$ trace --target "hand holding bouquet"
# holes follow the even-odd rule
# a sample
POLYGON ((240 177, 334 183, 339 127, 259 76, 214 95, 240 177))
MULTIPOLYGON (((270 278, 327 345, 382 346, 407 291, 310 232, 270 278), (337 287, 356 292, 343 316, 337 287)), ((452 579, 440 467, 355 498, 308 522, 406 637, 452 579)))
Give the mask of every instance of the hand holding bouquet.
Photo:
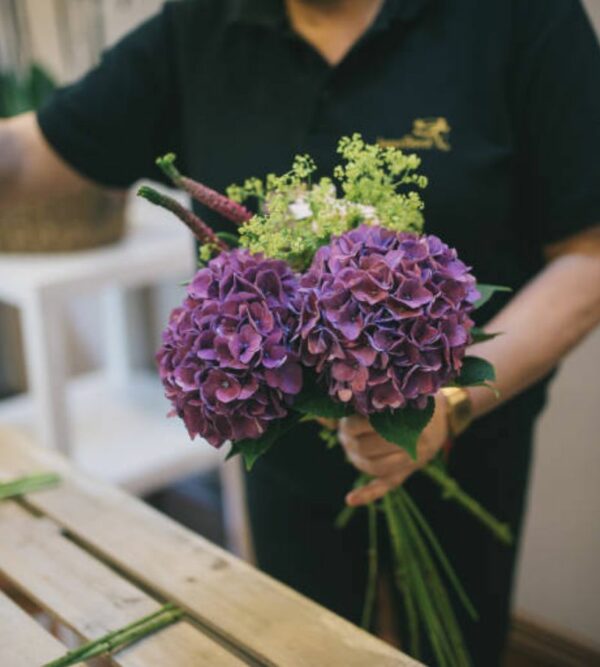
MULTIPOLYGON (((434 413, 434 396, 441 387, 487 385, 494 380, 494 369, 485 361, 465 354, 469 345, 488 336, 475 327, 470 314, 499 288, 479 285, 456 251, 434 236, 423 234, 422 200, 415 188, 426 187, 426 179, 417 173, 419 158, 394 149, 365 144, 359 135, 340 140, 339 150, 343 161, 331 177, 311 182, 316 167, 308 156, 297 157, 289 173, 229 188, 229 199, 177 173, 172 155, 157 161, 177 185, 239 226, 237 235, 212 232, 197 216, 147 187, 140 194, 176 213, 195 233, 200 242, 201 267, 188 286, 184 303, 172 313, 158 358, 161 377, 174 414, 182 418, 192 438, 199 435, 215 447, 231 441, 231 455, 242 454, 248 468, 301 420, 363 415, 378 434, 416 459, 418 439, 434 413), (249 199, 259 210, 254 216, 242 203, 249 199)), ((396 583, 402 593, 411 637, 411 652, 418 657, 423 629, 440 665, 470 665, 445 585, 452 584, 469 613, 476 614, 425 518, 401 485, 385 495, 381 503, 369 505, 369 581, 362 624, 370 627, 377 573, 377 511, 384 512, 396 566, 396 583)), ((446 475, 442 458, 436 458, 421 471, 504 541, 510 542, 510 532, 446 475)), ((341 526, 349 520, 354 510, 347 507, 338 520, 341 526)), ((357 485, 367 484, 371 478, 362 474, 357 485)))

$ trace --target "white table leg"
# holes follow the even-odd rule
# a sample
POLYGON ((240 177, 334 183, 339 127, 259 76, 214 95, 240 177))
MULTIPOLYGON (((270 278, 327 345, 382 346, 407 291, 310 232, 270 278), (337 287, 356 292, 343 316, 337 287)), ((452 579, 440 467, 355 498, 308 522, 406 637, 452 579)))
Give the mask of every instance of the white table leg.
POLYGON ((143 319, 140 304, 140 295, 132 292, 121 286, 115 286, 106 289, 104 295, 104 309, 106 352, 106 367, 112 386, 116 388, 126 388, 136 368, 138 355, 134 349, 134 343, 138 348, 144 343, 143 328, 143 319))
POLYGON ((245 491, 241 457, 237 456, 230 460, 223 463, 219 469, 221 485, 226 544, 228 549, 237 556, 250 563, 255 563, 254 553, 245 498, 245 491))
POLYGON ((40 443, 51 448, 57 449, 69 455, 70 450, 69 427, 66 408, 66 394, 63 319, 62 302, 38 291, 33 293, 23 306, 22 315, 22 324, 29 391, 35 405, 36 427, 40 443))

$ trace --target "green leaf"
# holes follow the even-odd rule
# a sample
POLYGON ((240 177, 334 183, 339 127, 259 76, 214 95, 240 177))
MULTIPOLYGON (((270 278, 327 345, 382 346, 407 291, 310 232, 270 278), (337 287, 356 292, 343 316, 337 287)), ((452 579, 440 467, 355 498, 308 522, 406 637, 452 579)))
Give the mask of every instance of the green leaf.
POLYGON ((493 365, 484 359, 473 356, 468 356, 464 358, 460 374, 454 383, 460 386, 478 386, 487 385, 487 383, 495 381, 496 377, 493 365))
POLYGON ((484 342, 493 339, 498 336, 503 334, 501 332, 491 333, 486 332, 481 328, 477 327, 473 327, 470 332, 474 344, 484 342))
POLYGON ((390 442, 398 445, 407 451, 413 460, 417 460, 417 443, 422 432, 432 418, 435 407, 434 399, 430 398, 425 409, 421 410, 409 407, 390 412, 377 413, 370 416, 370 423, 380 436, 390 442))
POLYGON ((354 412, 350 406, 346 404, 335 402, 326 394, 326 390, 318 386, 314 378, 305 378, 304 387, 300 394, 295 398, 293 406, 295 410, 304 414, 327 419, 339 419, 350 415, 354 412))
POLYGON ((256 461, 272 447, 276 442, 282 436, 299 422, 299 415, 292 414, 284 419, 274 422, 260 438, 254 439, 246 439, 232 443, 231 448, 226 458, 227 461, 240 453, 243 457, 247 471, 251 471, 256 461))
POLYGON ((476 385, 487 389, 492 392, 495 396, 496 399, 499 399, 501 397, 501 393, 495 386, 488 383, 483 383, 480 385, 476 385))
POLYGON ((294 409, 302 413, 316 417, 331 419, 340 419, 354 413, 348 405, 334 402, 329 396, 315 396, 305 395, 298 397, 294 403, 294 409))
POLYGON ((228 232, 222 231, 220 232, 216 232, 216 236, 221 240, 228 244, 230 247, 235 248, 239 247, 239 237, 235 234, 228 232))
POLYGON ((476 309, 479 308, 489 301, 492 296, 497 292, 510 292, 512 291, 510 287, 493 285, 485 284, 481 284, 477 283, 476 287, 480 294, 480 298, 475 302, 474 306, 476 309))
POLYGON ((236 442, 230 442, 231 446, 230 449, 225 458, 225 461, 228 461, 238 455, 241 454, 241 450, 236 442))

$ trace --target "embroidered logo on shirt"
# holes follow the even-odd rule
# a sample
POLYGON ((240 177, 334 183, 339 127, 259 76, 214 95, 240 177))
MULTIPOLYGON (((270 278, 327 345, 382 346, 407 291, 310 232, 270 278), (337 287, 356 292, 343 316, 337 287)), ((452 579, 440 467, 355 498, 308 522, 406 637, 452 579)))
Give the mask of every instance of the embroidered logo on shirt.
POLYGON ((447 151, 451 150, 451 146, 448 141, 448 136, 452 128, 445 117, 430 117, 428 118, 419 118, 414 120, 411 132, 398 139, 392 139, 378 138, 377 142, 380 146, 416 150, 427 150, 434 149, 442 151, 447 151))

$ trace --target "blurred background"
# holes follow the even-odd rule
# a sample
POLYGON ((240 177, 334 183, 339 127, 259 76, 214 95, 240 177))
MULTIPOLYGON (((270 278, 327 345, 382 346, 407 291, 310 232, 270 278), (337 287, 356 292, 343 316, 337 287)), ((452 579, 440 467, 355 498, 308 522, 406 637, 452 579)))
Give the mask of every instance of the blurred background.
MULTIPOLYGON (((35 221, 43 218, 47 229, 49 212, 32 209, 17 212, 24 219, 21 248, 4 237, 0 218, 0 422, 22 425, 47 444, 59 446, 82 467, 141 496, 166 513, 246 558, 250 554, 244 526, 239 475, 235 466, 223 466, 221 455, 204 446, 190 445, 180 421, 164 419, 167 408, 151 360, 169 311, 181 298, 180 282, 192 273, 194 262, 193 242, 186 231, 146 203, 131 197, 125 206, 82 201, 61 212, 61 247, 51 248, 35 221), (23 249, 38 250, 35 254, 19 254, 23 249), (65 232, 65 218, 73 219, 65 232)), ((600 643, 600 531, 597 513, 600 506, 600 438, 598 430, 600 334, 598 330, 567 359, 552 387, 550 402, 538 426, 535 464, 515 598, 515 623, 510 665, 589 665, 600 643)), ((0 118, 37 107, 53 87, 73 80, 95 63, 101 51, 161 6, 161 0, 0 0, 0 118)), ((600 31, 600 1, 587 0, 587 8, 600 31)))

